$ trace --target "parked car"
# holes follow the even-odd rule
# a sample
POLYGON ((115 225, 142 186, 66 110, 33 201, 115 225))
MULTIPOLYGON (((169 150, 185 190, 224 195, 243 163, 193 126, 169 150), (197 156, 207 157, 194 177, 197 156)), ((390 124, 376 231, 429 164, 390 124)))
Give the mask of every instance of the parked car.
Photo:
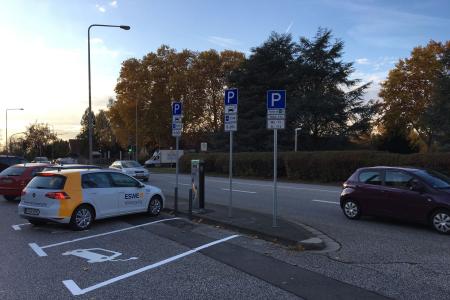
POLYGON ((23 157, 10 155, 0 155, 0 171, 2 171, 10 166, 17 164, 28 162, 23 157))
POLYGON ((340 200, 341 207, 345 216, 350 219, 357 219, 364 215, 383 216, 431 225, 439 233, 450 233, 450 178, 437 172, 430 170, 415 168, 388 167, 359 168, 344 184, 340 200))
POLYGON ((34 163, 45 163, 49 164, 51 163, 49 159, 46 157, 36 157, 31 161, 34 163))
POLYGON ((37 163, 26 163, 24 164, 19 164, 11 166, 4 170, 0 174, 0 195, 3 195, 5 199, 10 201, 14 200, 21 195, 22 190, 28 183, 37 173, 42 171, 49 164, 37 163))
POLYGON ((120 161, 116 161, 111 164, 109 168, 117 170, 122 172, 123 173, 133 177, 137 179, 140 179, 144 181, 148 181, 149 179, 149 171, 146 169, 136 161, 128 160, 122 160, 120 161))
POLYGON ((45 167, 43 171, 61 170, 74 169, 103 169, 99 166, 93 165, 73 164, 65 164, 63 165, 50 165, 46 167, 45 167))
POLYGON ((75 230, 83 230, 88 229, 94 220, 126 214, 145 212, 153 216, 158 215, 164 206, 164 195, 159 188, 144 184, 129 176, 112 170, 103 169, 101 170, 71 170, 51 171, 38 173, 23 190, 21 202, 18 207, 18 212, 21 217, 27 219, 31 224, 38 225, 48 222, 53 222, 69 224, 75 230))
POLYGON ((70 157, 65 157, 63 158, 59 158, 55 160, 55 163, 58 164, 62 165, 65 164, 78 164, 78 160, 74 158, 70 157))

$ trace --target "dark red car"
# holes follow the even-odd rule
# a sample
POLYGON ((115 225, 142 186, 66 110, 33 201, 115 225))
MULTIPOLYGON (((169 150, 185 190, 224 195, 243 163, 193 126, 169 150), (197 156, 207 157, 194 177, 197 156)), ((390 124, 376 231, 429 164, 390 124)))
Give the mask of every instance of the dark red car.
POLYGON ((37 173, 42 171, 46 167, 50 164, 38 163, 26 163, 24 164, 17 164, 9 167, 4 170, 0 173, 0 195, 3 195, 5 199, 11 201, 15 199, 20 196, 23 189, 28 183, 35 175, 37 173))
POLYGON ((415 168, 391 167, 373 167, 358 169, 344 184, 340 199, 341 207, 345 216, 351 219, 357 219, 363 215, 381 216, 428 224, 441 233, 450 233, 450 178, 435 171, 415 168))

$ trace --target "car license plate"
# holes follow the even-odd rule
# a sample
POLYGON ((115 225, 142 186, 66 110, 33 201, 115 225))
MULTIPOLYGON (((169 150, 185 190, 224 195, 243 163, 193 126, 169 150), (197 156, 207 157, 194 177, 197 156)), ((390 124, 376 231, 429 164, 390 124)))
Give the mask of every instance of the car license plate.
POLYGON ((39 209, 29 208, 25 208, 24 211, 25 214, 34 215, 39 215, 40 212, 39 209))

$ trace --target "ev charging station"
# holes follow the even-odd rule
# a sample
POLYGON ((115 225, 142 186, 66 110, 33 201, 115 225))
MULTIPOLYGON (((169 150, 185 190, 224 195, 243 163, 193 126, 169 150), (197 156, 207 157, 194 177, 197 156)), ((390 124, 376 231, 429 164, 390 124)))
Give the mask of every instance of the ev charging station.
POLYGON ((192 195, 190 201, 193 201, 194 208, 202 210, 206 209, 205 208, 205 164, 203 160, 191 160, 191 183, 192 195))

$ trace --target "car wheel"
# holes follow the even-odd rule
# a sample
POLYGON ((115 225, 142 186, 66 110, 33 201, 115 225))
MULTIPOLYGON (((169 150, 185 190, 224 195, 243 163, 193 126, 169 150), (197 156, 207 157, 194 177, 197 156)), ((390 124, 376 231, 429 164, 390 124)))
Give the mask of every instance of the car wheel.
POLYGON ((153 196, 150 201, 148 207, 148 213, 153 216, 157 216, 161 212, 162 206, 162 200, 160 196, 153 196))
POLYGON ((350 219, 359 219, 361 215, 361 211, 359 206, 358 203, 352 200, 346 200, 343 205, 343 209, 342 207, 345 216, 350 219))
POLYGON ((38 226, 46 224, 46 222, 45 221, 35 220, 28 220, 30 224, 35 225, 33 226, 38 226))
POLYGON ((18 197, 14 196, 8 195, 4 195, 4 198, 8 201, 13 201, 18 197))
POLYGON ((434 212, 431 218, 431 224, 436 231, 443 234, 450 234, 450 211, 446 210, 436 210, 438 211, 434 212))
POLYGON ((70 226, 75 230, 79 231, 88 229, 92 223, 94 219, 94 215, 93 210, 89 206, 83 205, 77 208, 73 213, 70 222, 70 226))

